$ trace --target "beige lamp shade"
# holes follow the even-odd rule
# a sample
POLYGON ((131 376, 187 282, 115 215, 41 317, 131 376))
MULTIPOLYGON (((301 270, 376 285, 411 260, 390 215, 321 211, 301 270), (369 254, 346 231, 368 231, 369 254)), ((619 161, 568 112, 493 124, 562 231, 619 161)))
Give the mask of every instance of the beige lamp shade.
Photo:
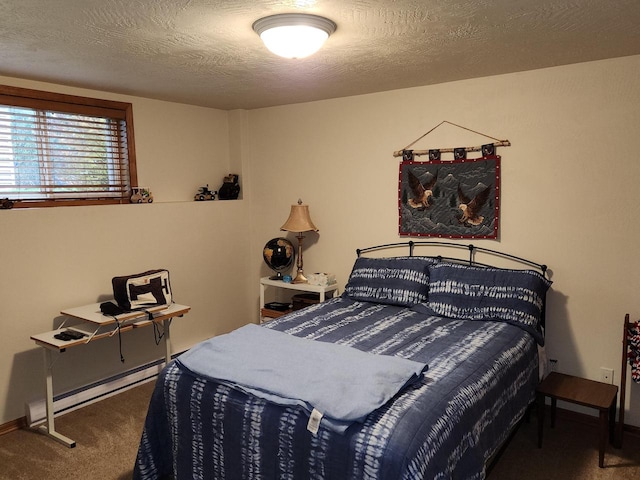
POLYGON ((299 200, 297 205, 292 205, 289 217, 280 229, 284 231, 295 232, 319 231, 317 227, 313 223, 310 217, 309 210, 309 206, 304 204, 299 200))

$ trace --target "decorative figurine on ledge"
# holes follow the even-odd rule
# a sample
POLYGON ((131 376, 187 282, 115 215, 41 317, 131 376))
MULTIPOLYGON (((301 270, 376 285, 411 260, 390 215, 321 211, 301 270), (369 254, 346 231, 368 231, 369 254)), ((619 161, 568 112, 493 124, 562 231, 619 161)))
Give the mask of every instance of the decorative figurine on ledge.
POLYGON ((226 200, 237 199, 239 195, 240 190, 239 181, 239 176, 236 174, 230 174, 224 177, 223 185, 219 188, 219 200, 226 200))
POLYGON ((3 198, 5 199, 0 199, 0 209, 12 209, 14 205, 14 201, 7 199, 9 198, 3 198))
POLYGON ((130 199, 131 203, 153 203, 153 196, 149 188, 143 187, 132 187, 132 194, 130 199))
POLYGON ((206 186, 200 187, 199 192, 194 196, 194 200, 196 201, 200 201, 215 200, 217 191, 212 191, 209 189, 209 185, 207 184, 206 186))

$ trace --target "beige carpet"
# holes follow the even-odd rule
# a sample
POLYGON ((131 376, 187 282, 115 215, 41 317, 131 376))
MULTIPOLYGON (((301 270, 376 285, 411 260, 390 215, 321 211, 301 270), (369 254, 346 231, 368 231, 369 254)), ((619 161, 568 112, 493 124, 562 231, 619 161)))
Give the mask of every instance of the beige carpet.
POLYGON ((0 480, 56 480, 60 479, 73 480, 123 480, 132 478, 133 466, 150 396, 153 389, 153 381, 132 389, 118 395, 56 418, 55 425, 58 432, 76 441, 76 448, 68 448, 38 432, 30 430, 19 430, 0 437, 0 480))
POLYGON ((537 448, 537 417, 533 415, 530 423, 523 423, 488 476, 488 480, 603 480, 640 480, 640 438, 625 433, 622 449, 616 449, 608 444, 605 456, 604 468, 598 468, 598 432, 595 418, 587 423, 577 421, 573 414, 569 419, 559 412, 554 430, 549 427, 549 415, 546 415, 542 449, 537 448))
MULTIPOLYGON (((70 449, 35 431, 21 430, 0 437, 0 480, 39 479, 58 480, 120 480, 131 479, 136 452, 153 384, 149 383, 63 416, 56 419, 56 430, 78 442, 76 448, 70 449)), ((531 423, 522 425, 488 476, 488 480, 556 480, 635 480, 640 479, 640 438, 625 434, 624 448, 620 450, 609 448, 605 460, 605 469, 598 468, 597 431, 594 424, 585 424, 559 415, 554 429, 546 428, 543 449, 537 449, 537 423, 534 415, 531 423)))

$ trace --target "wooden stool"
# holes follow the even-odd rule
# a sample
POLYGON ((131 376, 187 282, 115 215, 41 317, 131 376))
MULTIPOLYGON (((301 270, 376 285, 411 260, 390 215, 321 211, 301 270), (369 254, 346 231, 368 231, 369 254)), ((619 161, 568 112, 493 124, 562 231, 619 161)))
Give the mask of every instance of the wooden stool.
POLYGON ((572 403, 596 409, 599 411, 599 467, 604 467, 604 457, 608 433, 610 442, 614 443, 615 420, 618 386, 612 385, 554 372, 553 372, 539 384, 537 390, 538 412, 538 447, 542 448, 542 440, 545 406, 545 397, 551 397, 551 427, 555 426, 556 403, 558 399, 572 403))

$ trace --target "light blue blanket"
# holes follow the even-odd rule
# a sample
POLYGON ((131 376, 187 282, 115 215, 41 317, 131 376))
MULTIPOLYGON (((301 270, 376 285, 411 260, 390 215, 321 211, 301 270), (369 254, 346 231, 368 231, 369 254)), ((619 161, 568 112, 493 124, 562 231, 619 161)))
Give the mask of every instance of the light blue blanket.
POLYGON ((427 369, 427 365, 398 357, 366 353, 351 347, 301 338, 277 331, 249 324, 230 333, 212 338, 197 345, 179 357, 178 361, 188 369, 196 373, 281 405, 300 405, 310 412, 314 409, 322 414, 321 425, 342 433, 354 422, 362 422, 368 414, 382 406, 405 387, 419 380, 427 369))

